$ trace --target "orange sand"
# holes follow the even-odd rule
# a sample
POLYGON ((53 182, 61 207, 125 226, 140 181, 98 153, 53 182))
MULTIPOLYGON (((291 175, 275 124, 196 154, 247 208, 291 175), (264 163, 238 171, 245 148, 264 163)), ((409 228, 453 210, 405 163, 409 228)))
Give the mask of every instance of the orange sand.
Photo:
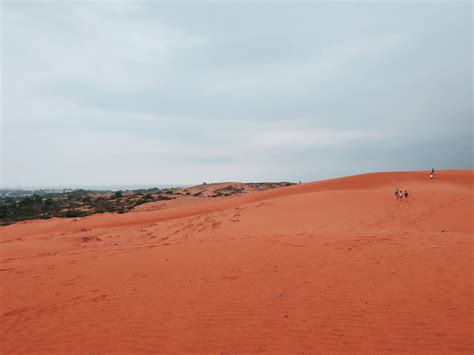
POLYGON ((0 228, 1 283, 0 352, 149 352, 153 351, 246 352, 261 351, 278 352, 357 351, 383 352, 406 351, 474 352, 473 277, 473 202, 474 171, 461 171, 438 171, 434 181, 429 181, 425 172, 367 174, 288 187, 231 198, 156 211, 98 215, 77 219, 57 219, 25 222, 0 228), (393 195, 395 188, 408 189, 409 201, 396 201, 393 195))

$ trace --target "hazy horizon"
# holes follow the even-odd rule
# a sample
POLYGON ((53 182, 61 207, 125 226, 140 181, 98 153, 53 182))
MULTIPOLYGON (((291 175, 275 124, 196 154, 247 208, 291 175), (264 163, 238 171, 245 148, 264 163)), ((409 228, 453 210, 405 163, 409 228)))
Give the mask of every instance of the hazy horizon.
POLYGON ((77 190, 81 189, 85 190, 104 191, 110 191, 150 189, 155 188, 164 189, 169 188, 184 187, 191 186, 188 184, 161 184, 141 185, 139 184, 135 185, 130 185, 62 185, 40 186, 11 186, 1 187, 0 190, 16 190, 23 191, 56 190, 66 190, 70 189, 77 190))
POLYGON ((137 3, 115 2, 23 2, 3 1, 1 5, 1 61, 0 188, 23 186, 142 186, 229 181, 309 181, 368 172, 473 168, 472 77, 472 2, 231 2, 217 3, 149 2, 137 3))
MULTIPOLYGON (((101 190, 107 191, 130 190, 157 188, 163 189, 168 188, 187 187, 199 185, 204 183, 208 184, 221 183, 232 183, 236 182, 241 183, 267 183, 288 182, 296 184, 300 182, 305 183, 329 179, 334 179, 342 177, 347 177, 348 175, 334 176, 322 179, 290 181, 290 180, 281 181, 271 180, 247 181, 207 181, 187 183, 169 183, 161 184, 163 183, 149 184, 121 184, 115 185, 111 184, 91 185, 67 185, 69 184, 61 185, 27 185, 5 186, 0 186, 0 190, 43 190, 66 189, 82 189, 87 190, 87 189, 100 191, 101 190)), ((385 171, 363 172, 359 174, 353 174, 348 176, 353 176, 374 173, 389 173, 394 171, 385 171)), ((428 175, 431 169, 425 169, 428 177, 428 175)), ((396 172, 410 172, 412 171, 400 170, 396 172)), ((452 169, 439 169, 436 171, 443 170, 454 170, 452 169)), ((471 169, 453 169, 456 170, 473 170, 471 169)))

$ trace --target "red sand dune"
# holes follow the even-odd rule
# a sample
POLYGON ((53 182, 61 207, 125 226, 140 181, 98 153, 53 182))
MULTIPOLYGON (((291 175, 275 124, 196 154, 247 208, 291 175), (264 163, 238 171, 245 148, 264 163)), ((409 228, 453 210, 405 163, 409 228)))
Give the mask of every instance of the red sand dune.
POLYGON ((438 171, 434 181, 428 181, 426 172, 374 173, 293 186, 227 199, 157 211, 131 213, 123 215, 96 215, 85 218, 25 222, 0 228, 1 325, 0 342, 2 352, 150 352, 154 351, 241 352, 265 351, 272 352, 361 351, 380 352, 409 351, 474 352, 473 277, 473 199, 474 171, 438 171), (408 189, 409 201, 396 201, 393 195, 395 188, 408 189))

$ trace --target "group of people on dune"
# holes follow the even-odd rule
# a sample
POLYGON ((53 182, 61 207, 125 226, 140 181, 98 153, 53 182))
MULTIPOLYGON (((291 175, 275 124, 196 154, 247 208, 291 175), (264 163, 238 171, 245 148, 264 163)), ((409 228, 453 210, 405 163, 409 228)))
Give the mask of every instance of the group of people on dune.
POLYGON ((404 192, 400 189, 398 189, 395 191, 395 195, 396 199, 401 201, 405 197, 406 200, 408 200, 408 193, 406 189, 404 192))
MULTIPOLYGON (((407 190, 403 191, 401 189, 397 189, 394 194, 397 200, 403 200, 404 197, 407 201, 408 199, 408 194, 407 190)), ((429 176, 430 180, 432 180, 434 179, 434 175, 435 171, 433 167, 429 176)))

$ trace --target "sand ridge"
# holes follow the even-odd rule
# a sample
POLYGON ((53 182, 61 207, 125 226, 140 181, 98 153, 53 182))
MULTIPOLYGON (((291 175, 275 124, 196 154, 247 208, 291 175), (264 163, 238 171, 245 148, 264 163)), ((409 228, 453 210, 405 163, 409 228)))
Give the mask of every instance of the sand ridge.
POLYGON ((88 352, 117 351, 140 352, 162 351, 239 352, 263 351, 274 352, 359 351, 389 352, 398 351, 473 352, 473 281, 472 277, 474 172, 470 170, 438 171, 434 181, 428 180, 426 172, 373 173, 292 186, 226 199, 156 211, 98 215, 83 218, 25 222, 0 228, 0 271, 2 294, 0 340, 3 352, 88 352), (397 187, 411 192, 408 201, 396 201, 392 193, 397 187))

